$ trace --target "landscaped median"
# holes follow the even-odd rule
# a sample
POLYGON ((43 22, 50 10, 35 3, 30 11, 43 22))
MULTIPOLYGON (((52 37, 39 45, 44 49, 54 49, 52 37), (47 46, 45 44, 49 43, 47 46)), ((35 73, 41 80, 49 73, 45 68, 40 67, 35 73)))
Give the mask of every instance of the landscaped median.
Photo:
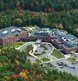
POLYGON ((54 49, 52 53, 52 55, 59 59, 62 58, 64 58, 64 54, 63 54, 59 51, 56 49, 54 49))
POLYGON ((39 60, 41 60, 45 62, 47 61, 51 61, 49 60, 51 59, 44 57, 39 60))
POLYGON ((72 57, 68 58, 68 60, 72 62, 76 62, 76 58, 72 57))

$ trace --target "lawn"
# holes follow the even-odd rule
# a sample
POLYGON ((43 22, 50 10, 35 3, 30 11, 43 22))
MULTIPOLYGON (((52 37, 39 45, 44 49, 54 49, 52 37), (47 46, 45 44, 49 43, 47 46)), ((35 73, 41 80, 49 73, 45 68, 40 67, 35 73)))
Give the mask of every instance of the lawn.
POLYGON ((74 58, 71 57, 67 59, 70 60, 68 61, 75 62, 76 60, 76 58, 72 57, 74 58))
POLYGON ((29 55, 29 53, 32 49, 33 51, 33 47, 34 46, 30 45, 28 46, 24 49, 24 53, 28 55, 29 55))
POLYGON ((23 42, 21 41, 19 42, 15 42, 7 45, 1 46, 0 45, 0 49, 3 48, 3 49, 10 48, 16 48, 24 44, 25 43, 27 42, 23 42))
POLYGON ((50 61, 50 59, 45 57, 44 57, 39 60, 46 61, 50 61))
POLYGON ((64 58, 64 55, 56 49, 55 48, 52 54, 54 56, 59 59, 62 58, 64 58))
POLYGON ((0 49, 4 48, 2 47, 4 46, 0 45, 0 49))

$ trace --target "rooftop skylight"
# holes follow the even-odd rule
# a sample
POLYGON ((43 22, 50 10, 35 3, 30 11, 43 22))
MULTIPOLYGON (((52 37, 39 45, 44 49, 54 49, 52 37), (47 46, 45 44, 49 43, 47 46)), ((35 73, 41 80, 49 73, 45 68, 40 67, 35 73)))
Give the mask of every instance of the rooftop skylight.
POLYGON ((16 30, 17 29, 12 29, 11 32, 15 32, 16 30))
POLYGON ((17 30, 19 31, 23 31, 22 30, 18 28, 17 30))
POLYGON ((2 34, 7 34, 9 32, 7 31, 3 31, 2 34))

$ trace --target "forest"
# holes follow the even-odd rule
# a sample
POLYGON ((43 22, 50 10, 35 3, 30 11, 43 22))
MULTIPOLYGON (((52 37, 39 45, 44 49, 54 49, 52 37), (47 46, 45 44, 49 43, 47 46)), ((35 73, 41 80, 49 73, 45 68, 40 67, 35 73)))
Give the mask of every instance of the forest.
POLYGON ((20 52, 14 49, 15 48, 11 48, 9 49, 2 49, 0 56, 0 81, 78 81, 78 78, 75 77, 70 74, 68 74, 65 72, 58 72, 57 70, 46 68, 48 67, 43 67, 38 64, 39 63, 34 63, 34 64, 28 59, 27 58, 28 56, 29 55, 24 52, 20 52))
POLYGON ((66 11, 71 9, 75 9, 78 8, 78 0, 0 0, 0 11, 3 11, 7 9, 11 9, 20 8, 25 10, 29 9, 27 10, 40 11, 48 12, 59 11, 66 11))

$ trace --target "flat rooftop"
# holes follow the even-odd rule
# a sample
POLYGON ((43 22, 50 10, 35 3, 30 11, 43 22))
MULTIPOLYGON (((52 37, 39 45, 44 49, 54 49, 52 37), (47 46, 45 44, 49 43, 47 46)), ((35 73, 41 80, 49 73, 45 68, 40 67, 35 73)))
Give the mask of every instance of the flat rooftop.
POLYGON ((32 36, 46 36, 51 35, 52 32, 51 31, 49 28, 41 28, 32 32, 31 33, 32 36))
POLYGON ((58 37, 60 37, 64 36, 68 34, 68 32, 64 30, 54 29, 52 29, 52 35, 54 35, 58 37))
POLYGON ((33 32, 32 35, 35 36, 43 36, 44 37, 49 35, 49 33, 48 32, 40 31, 35 31, 37 32, 33 32))
POLYGON ((21 29, 13 26, 9 27, 8 27, 0 30, 0 38, 3 38, 14 35, 18 35, 22 32, 25 31, 21 29))
POLYGON ((65 46, 72 47, 78 47, 78 40, 74 35, 68 34, 66 35, 61 38, 65 45, 65 46))
POLYGON ((67 31, 63 30, 56 29, 52 29, 52 36, 54 36, 58 39, 55 39, 58 41, 59 39, 61 43, 62 42, 64 46, 64 47, 71 48, 78 48, 78 39, 73 35, 68 33, 67 31))

